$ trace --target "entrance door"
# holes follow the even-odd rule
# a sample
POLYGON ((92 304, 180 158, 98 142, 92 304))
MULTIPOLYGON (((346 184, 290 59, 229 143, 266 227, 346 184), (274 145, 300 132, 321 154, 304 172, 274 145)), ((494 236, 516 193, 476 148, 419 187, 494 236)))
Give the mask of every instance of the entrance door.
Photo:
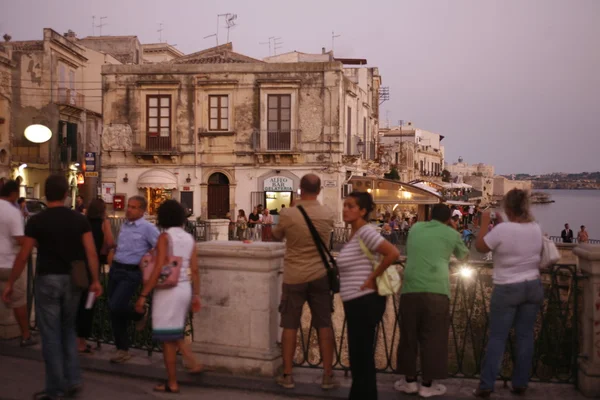
POLYGON ((213 219, 217 218, 222 219, 226 218, 226 214, 230 211, 229 206, 230 201, 229 194, 229 180, 223 173, 214 173, 209 177, 208 184, 208 218, 213 219))

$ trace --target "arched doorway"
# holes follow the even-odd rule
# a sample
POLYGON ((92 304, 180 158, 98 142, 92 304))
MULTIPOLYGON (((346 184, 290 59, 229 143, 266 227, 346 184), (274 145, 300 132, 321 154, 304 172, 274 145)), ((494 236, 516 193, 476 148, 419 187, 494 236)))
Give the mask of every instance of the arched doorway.
POLYGON ((213 173, 208 180, 208 219, 222 218, 226 218, 226 215, 229 211, 230 197, 229 180, 225 174, 221 173, 213 173))

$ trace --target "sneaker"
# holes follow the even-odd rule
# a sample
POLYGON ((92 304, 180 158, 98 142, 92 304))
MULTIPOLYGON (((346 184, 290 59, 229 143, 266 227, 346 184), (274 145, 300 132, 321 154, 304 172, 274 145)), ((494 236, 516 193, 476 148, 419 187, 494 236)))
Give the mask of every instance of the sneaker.
POLYGON ((145 307, 145 311, 143 317, 139 320, 135 322, 135 327, 136 331, 142 331, 146 328, 149 316, 149 308, 147 304, 145 307))
POLYGON ((408 394, 415 394, 419 392, 419 388, 417 382, 408 382, 404 379, 403 379, 396 381, 394 384, 394 389, 400 392, 402 392, 408 394))
POLYGON ((116 364, 121 364, 127 362, 132 357, 129 353, 128 351, 120 350, 118 350, 115 356, 110 359, 110 362, 116 364))
POLYGON ((432 386, 430 387, 421 386, 418 392, 419 396, 426 398, 432 397, 435 396, 440 396, 445 394, 447 390, 445 386, 440 384, 432 384, 432 386))
POLYGON ((291 389, 295 388, 295 383, 292 375, 281 374, 278 378, 277 377, 276 383, 280 386, 287 389, 291 389))
POLYGON ((29 347, 38 344, 38 342, 36 339, 35 340, 31 334, 28 338, 22 338, 21 342, 20 343, 20 347, 29 347))
POLYGON ((329 390, 334 389, 340 387, 340 382, 336 380, 334 375, 333 373, 330 375, 323 375, 321 387, 324 390, 329 390))

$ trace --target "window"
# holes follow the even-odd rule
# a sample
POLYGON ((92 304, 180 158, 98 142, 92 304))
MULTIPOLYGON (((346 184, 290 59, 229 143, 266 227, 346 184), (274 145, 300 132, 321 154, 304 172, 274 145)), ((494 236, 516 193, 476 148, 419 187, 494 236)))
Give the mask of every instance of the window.
POLYGON ((291 128, 291 95, 268 95, 268 132, 290 132, 291 128))
POLYGON ((292 149, 291 132, 291 95, 268 95, 267 102, 268 102, 267 113, 267 150, 273 150, 288 151, 292 149))
POLYGON ((147 96, 147 128, 148 136, 153 137, 170 137, 171 117, 171 95, 153 95, 151 96, 147 96))
POLYGON ((209 95, 209 120, 210 118, 209 127, 209 131, 229 131, 229 116, 228 95, 209 95))

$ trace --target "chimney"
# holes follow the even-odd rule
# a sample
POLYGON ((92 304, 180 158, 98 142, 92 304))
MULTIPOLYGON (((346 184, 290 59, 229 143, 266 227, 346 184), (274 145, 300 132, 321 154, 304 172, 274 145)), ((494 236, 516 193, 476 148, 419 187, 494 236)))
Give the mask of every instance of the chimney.
POLYGON ((11 35, 7 34, 4 34, 3 38, 7 43, 10 42, 11 38, 12 39, 11 35))
POLYGON ((68 32, 64 33, 64 37, 72 41, 76 40, 77 36, 75 32, 74 31, 69 29, 68 32))
POLYGON ((325 47, 322 47, 322 53, 323 55, 326 54, 326 50, 325 47))

